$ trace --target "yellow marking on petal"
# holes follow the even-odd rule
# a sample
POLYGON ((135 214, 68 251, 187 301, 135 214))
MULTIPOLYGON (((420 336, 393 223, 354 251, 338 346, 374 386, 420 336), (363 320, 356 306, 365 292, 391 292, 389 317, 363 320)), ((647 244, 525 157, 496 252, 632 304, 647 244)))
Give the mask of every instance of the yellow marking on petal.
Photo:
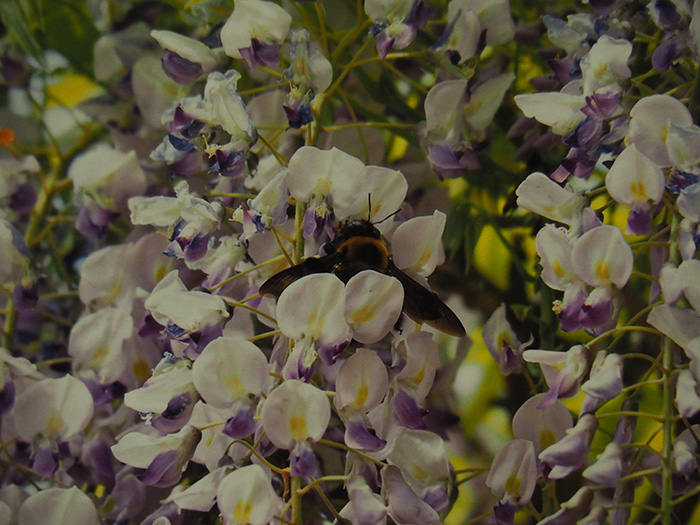
POLYGON ((363 407, 368 397, 369 389, 368 385, 363 383, 359 388, 356 396, 352 404, 353 408, 359 408, 363 407))
POLYGON ((599 67, 594 70, 594 73, 597 78, 600 78, 608 72, 608 68, 607 64, 603 63, 599 66, 599 67))
POLYGON ((512 341, 510 339, 508 331, 504 330, 497 335, 496 340, 496 346, 501 349, 506 346, 513 347, 512 341))
POLYGON ((556 437, 550 429, 544 429, 540 434, 540 448, 543 450, 556 442, 556 437))
POLYGON ((406 381, 412 386, 416 387, 421 384, 425 377, 425 368, 423 367, 412 377, 407 379, 406 381))
POLYGON ((424 251, 421 255, 418 261, 417 265, 418 267, 422 267, 427 263, 431 256, 431 252, 429 251, 424 251))
POLYGON ((566 275, 566 271, 563 268, 559 263, 560 262, 556 261, 552 264, 552 269, 556 275, 560 278, 564 277, 566 275))
POLYGON ((234 512, 234 518, 238 524, 239 523, 246 524, 250 522, 251 506, 247 501, 239 501, 236 505, 234 512))
POLYGON ((303 441, 308 437, 308 433, 305 418, 299 415, 293 415, 289 420, 289 424, 290 430, 292 437, 295 441, 303 441))
POLYGON ((418 481, 423 482, 428 478, 428 473, 423 469, 419 466, 415 466, 412 470, 413 475, 418 481))
POLYGON ((516 474, 513 474, 507 478, 504 489, 506 494, 519 495, 520 493, 520 486, 521 482, 519 478, 518 478, 516 474))
POLYGON ((99 484, 95 487, 94 493, 97 498, 101 498, 104 496, 106 489, 105 485, 99 484))
POLYGON ((644 202, 649 200, 644 183, 636 181, 631 184, 630 189, 633 198, 637 201, 644 202))
POLYGON ((365 306, 354 312, 352 318, 353 324, 357 324, 357 325, 365 323, 371 320, 374 316, 374 309, 368 306, 365 306))
POLYGON ((227 377, 225 382, 228 389, 236 398, 241 399, 246 397, 248 393, 246 389, 242 385, 239 377, 236 375, 232 377, 227 377))
POLYGON ((107 353, 106 347, 100 346, 94 352, 92 356, 86 364, 91 368, 99 367, 102 363, 107 353))
POLYGON ((604 283, 609 282, 610 274, 610 267, 606 261, 598 261, 595 266, 595 270, 594 272, 597 280, 604 283))
POLYGON ((57 414, 52 414, 49 418, 44 430, 44 436, 51 438, 55 438, 59 436, 63 423, 62 418, 57 414))
POLYGON ((142 359, 138 359, 133 363, 132 368, 134 375, 141 383, 146 381, 151 375, 151 369, 148 363, 142 359))

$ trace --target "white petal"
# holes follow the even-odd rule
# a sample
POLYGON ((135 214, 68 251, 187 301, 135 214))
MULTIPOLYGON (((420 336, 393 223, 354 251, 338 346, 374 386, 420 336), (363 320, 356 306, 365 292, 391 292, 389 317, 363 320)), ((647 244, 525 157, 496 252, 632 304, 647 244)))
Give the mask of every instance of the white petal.
POLYGON ((233 403, 239 400, 246 400, 250 394, 259 395, 265 387, 268 376, 268 365, 266 357, 260 349, 252 343, 242 338, 228 337, 219 337, 208 344, 195 361, 192 368, 192 379, 196 388, 207 403, 220 408, 230 407, 233 403))
POLYGON ((626 284, 631 274, 634 261, 632 249, 626 241, 621 231, 616 226, 602 225, 583 234, 575 243, 572 253, 572 259, 578 275, 583 281, 592 286, 606 286, 611 284, 620 289, 626 284))

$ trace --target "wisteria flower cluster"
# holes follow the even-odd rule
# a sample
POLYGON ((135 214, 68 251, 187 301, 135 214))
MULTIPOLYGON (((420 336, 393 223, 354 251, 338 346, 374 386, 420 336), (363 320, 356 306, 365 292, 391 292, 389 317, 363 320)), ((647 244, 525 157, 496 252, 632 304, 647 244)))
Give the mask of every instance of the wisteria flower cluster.
POLYGON ((700 3, 691 1, 487 2, 476 0, 298 0, 90 1, 11 0, 0 5, 0 317, 0 524, 307 524, 554 524, 693 523, 700 511, 700 120, 700 3))

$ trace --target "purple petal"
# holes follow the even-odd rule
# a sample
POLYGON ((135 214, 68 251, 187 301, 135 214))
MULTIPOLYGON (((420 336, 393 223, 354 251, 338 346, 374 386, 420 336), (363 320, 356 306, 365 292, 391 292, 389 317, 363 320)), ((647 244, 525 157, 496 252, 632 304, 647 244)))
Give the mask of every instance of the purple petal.
POLYGON ((166 487, 174 485, 181 478, 182 474, 181 464, 176 463, 179 453, 175 450, 168 450, 157 455, 146 470, 137 477, 143 483, 150 486, 166 487))
POLYGON ((6 414, 14 405, 16 390, 14 382, 11 380, 7 380, 0 391, 0 415, 6 414))
POLYGON ((40 476, 47 478, 52 478, 58 468, 58 462, 51 449, 42 447, 37 450, 34 456, 32 467, 40 476))
POLYGON ((37 201, 37 195, 35 187, 31 183, 27 182, 20 185, 10 197, 9 208, 20 213, 29 211, 33 208, 37 201))
POLYGON ((677 10, 675 4, 670 0, 655 0, 650 3, 649 9, 657 12, 658 22, 662 27, 673 26, 681 21, 681 15, 677 10))
POLYGON ((608 324, 613 316, 613 301, 608 299, 594 304, 584 304, 581 309, 579 320, 582 327, 591 330, 595 329, 608 324))
POLYGON ((106 441, 102 438, 98 438, 87 447, 83 456, 83 460, 93 475, 97 477, 101 482, 107 485, 113 485, 115 480, 115 473, 113 465, 113 456, 110 448, 106 441))
POLYGON ((375 451, 382 449, 386 445, 386 441, 378 437, 374 429, 368 428, 362 420, 351 421, 346 425, 345 441, 348 446, 362 450, 375 451))
POLYGON ((664 72, 670 69, 673 62, 682 55, 686 47, 687 43, 684 38, 678 37, 673 37, 660 44, 654 51, 652 55, 652 65, 658 72, 664 72))
POLYGON ((637 208, 633 208, 629 211, 627 226, 627 233, 631 233, 639 235, 648 235, 651 229, 651 212, 649 209, 637 208))
POLYGON ((392 399, 392 405, 395 414, 400 423, 411 429, 423 429, 427 428, 423 418, 423 412, 414 399, 407 393, 403 390, 399 390, 392 399))
POLYGON ((235 439, 242 439, 251 435, 256 430, 256 423, 254 419, 254 413, 251 407, 245 407, 238 411, 233 417, 228 419, 222 431, 225 434, 235 439))
POLYGON ((394 38, 388 36, 384 28, 376 33, 376 47, 378 55, 383 59, 385 58, 392 47, 394 43, 394 38))
POLYGON ((165 73, 172 79, 181 84, 189 84, 193 82, 202 74, 203 70, 201 64, 189 61, 176 53, 166 49, 163 54, 161 61, 165 73))
POLYGON ((611 94, 599 93, 597 92, 592 95, 585 98, 585 106, 580 110, 590 117, 599 120, 608 119, 618 107, 621 95, 621 92, 615 92, 611 94))
POLYGON ((319 467, 315 456, 312 450, 308 446, 304 446, 299 450, 295 449, 291 454, 291 475, 298 477, 307 478, 311 476, 318 477, 319 467))

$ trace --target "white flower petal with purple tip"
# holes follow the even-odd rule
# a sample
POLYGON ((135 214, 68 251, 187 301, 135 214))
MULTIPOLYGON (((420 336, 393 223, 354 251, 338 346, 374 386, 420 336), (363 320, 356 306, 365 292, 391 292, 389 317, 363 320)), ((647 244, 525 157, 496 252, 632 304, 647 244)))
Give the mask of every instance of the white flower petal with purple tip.
POLYGON ((588 380, 581 385, 581 389, 589 395, 604 400, 609 400, 614 398, 619 395, 622 389, 623 371, 623 362, 622 358, 619 354, 613 353, 608 354, 606 351, 602 350, 597 353, 591 368, 588 380))
POLYGON ((272 2, 257 0, 236 0, 233 11, 221 30, 221 41, 227 55, 238 59, 242 58, 241 50, 251 46, 252 39, 256 39, 262 42, 277 44, 285 40, 291 24, 292 18, 284 8, 272 2))
POLYGON ((176 366, 155 374, 145 382, 143 386, 126 393, 124 399, 125 406, 142 413, 154 413, 159 414, 166 411, 171 400, 187 394, 191 396, 197 396, 192 380, 192 371, 186 366, 185 361, 180 361, 176 366))
POLYGON ((226 476, 221 482, 217 491, 217 503, 224 525, 265 525, 273 522, 274 517, 281 512, 283 503, 272 486, 270 477, 260 465, 252 464, 235 470, 226 476))
POLYGON ((323 391, 309 384, 296 380, 287 380, 272 391, 263 404, 261 417, 264 430, 272 443, 279 448, 291 451, 299 443, 318 441, 323 435, 329 422, 331 413, 330 402, 323 391))
POLYGON ((443 522, 435 510, 418 496, 409 484, 403 479, 400 470, 395 466, 391 465, 383 468, 381 472, 382 480, 382 492, 388 504, 388 514, 397 525, 413 525, 417 523, 423 525, 439 525, 443 522))
POLYGON ((334 399, 335 406, 340 410, 345 409, 360 412, 367 412, 374 408, 383 400, 388 388, 388 375, 385 365, 375 352, 365 348, 361 348, 341 365, 336 380, 336 395, 334 399))
POLYGON ((17 397, 13 410, 15 428, 20 438, 31 443, 37 438, 42 438, 59 441, 65 441, 75 436, 84 430, 92 418, 94 409, 92 396, 83 382, 73 376, 67 375, 56 379, 45 379, 32 384, 17 397))
POLYGON ((575 345, 566 352, 539 350, 526 350, 523 354, 523 359, 528 362, 539 363, 548 386, 550 390, 539 406, 544 407, 552 404, 559 398, 570 397, 578 391, 580 381, 588 370, 587 351, 583 345, 575 345))
POLYGON ((584 414, 572 429, 568 430, 565 437, 541 452, 538 456, 541 461, 553 469, 549 473, 550 479, 561 479, 585 466, 591 443, 598 426, 598 421, 593 414, 584 414))
POLYGON ((452 0, 448 5, 447 17, 448 25, 443 34, 436 45, 440 49, 448 51, 452 63, 462 64, 467 60, 473 57, 478 49, 479 39, 481 28, 478 17, 474 11, 463 7, 466 0, 452 0))
POLYGON ((662 169, 647 157, 632 144, 626 148, 617 158, 606 176, 606 187, 611 197, 618 202, 632 207, 628 221, 627 232, 643 234, 649 233, 652 207, 661 200, 665 187, 665 179, 662 169))
POLYGON ((461 128, 464 115, 464 109, 468 100, 468 94, 467 87, 469 82, 465 79, 456 79, 454 80, 447 80, 438 83, 430 89, 424 103, 426 118, 426 131, 429 137, 452 146, 458 144, 461 140, 461 128))
POLYGON ((522 368, 522 350, 532 342, 532 337, 527 343, 521 343, 506 318, 506 308, 505 304, 501 304, 493 313, 485 323, 482 330, 482 336, 487 348, 495 361, 499 363, 500 370, 503 375, 509 375, 514 372, 519 372, 522 368))
POLYGON ((217 54, 205 44, 197 40, 185 36, 175 32, 164 30, 152 30, 150 34, 160 45, 163 49, 171 51, 183 58, 196 64, 200 64, 206 72, 216 66, 218 59, 217 54))
POLYGON ((97 197, 101 206, 108 209, 112 209, 123 206, 129 197, 142 194, 146 189, 146 176, 140 165, 135 151, 124 153, 106 145, 99 145, 75 157, 68 170, 68 175, 76 189, 88 193, 93 197, 97 197))
POLYGON ((210 73, 205 86, 204 97, 205 104, 210 108, 212 120, 232 136, 232 140, 253 139, 256 134, 255 129, 248 115, 243 101, 237 90, 237 82, 241 74, 232 68, 225 73, 217 71, 210 73))
POLYGON ((608 35, 602 35, 581 60, 580 64, 583 81, 583 93, 589 95, 604 88, 620 89, 617 85, 629 78, 631 74, 630 68, 627 64, 632 51, 632 43, 627 40, 613 38, 608 35))
POLYGON ((351 207, 359 196, 365 194, 366 168, 362 161, 336 148, 329 150, 323 150, 310 146, 304 146, 296 151, 290 159, 288 167, 288 183, 291 196, 298 201, 307 203, 326 199, 333 208, 337 219, 342 220, 348 217, 351 207))
POLYGON ((398 320, 403 308, 404 294, 403 286, 396 278, 370 270, 365 270, 355 275, 347 282, 345 290, 345 315, 347 323, 353 328, 353 339, 364 344, 373 343, 383 338, 393 327, 398 320))
POLYGON ((617 443, 611 441, 606 447, 602 454, 597 457, 596 462, 585 469, 582 474, 587 480, 591 481, 597 485, 601 485, 609 487, 615 487, 623 474, 623 448, 617 443))
POLYGON ((632 249, 625 239, 620 229, 615 226, 603 225, 586 232, 575 242, 572 254, 574 266, 579 277, 590 286, 607 286, 612 285, 621 290, 628 281, 632 271, 634 260, 632 249))
POLYGON ((223 408, 230 407, 237 401, 247 400, 250 395, 257 396, 263 391, 267 382, 268 374, 268 365, 266 357, 258 347, 245 339, 234 337, 219 337, 207 345, 192 366, 192 379, 196 388, 206 402, 216 407, 223 408))
POLYGON ((641 98, 630 112, 631 119, 627 137, 629 142, 633 144, 655 163, 661 167, 671 166, 671 161, 666 142, 671 122, 681 127, 687 127, 693 124, 692 118, 686 106, 678 100, 668 95, 652 95, 641 98))

